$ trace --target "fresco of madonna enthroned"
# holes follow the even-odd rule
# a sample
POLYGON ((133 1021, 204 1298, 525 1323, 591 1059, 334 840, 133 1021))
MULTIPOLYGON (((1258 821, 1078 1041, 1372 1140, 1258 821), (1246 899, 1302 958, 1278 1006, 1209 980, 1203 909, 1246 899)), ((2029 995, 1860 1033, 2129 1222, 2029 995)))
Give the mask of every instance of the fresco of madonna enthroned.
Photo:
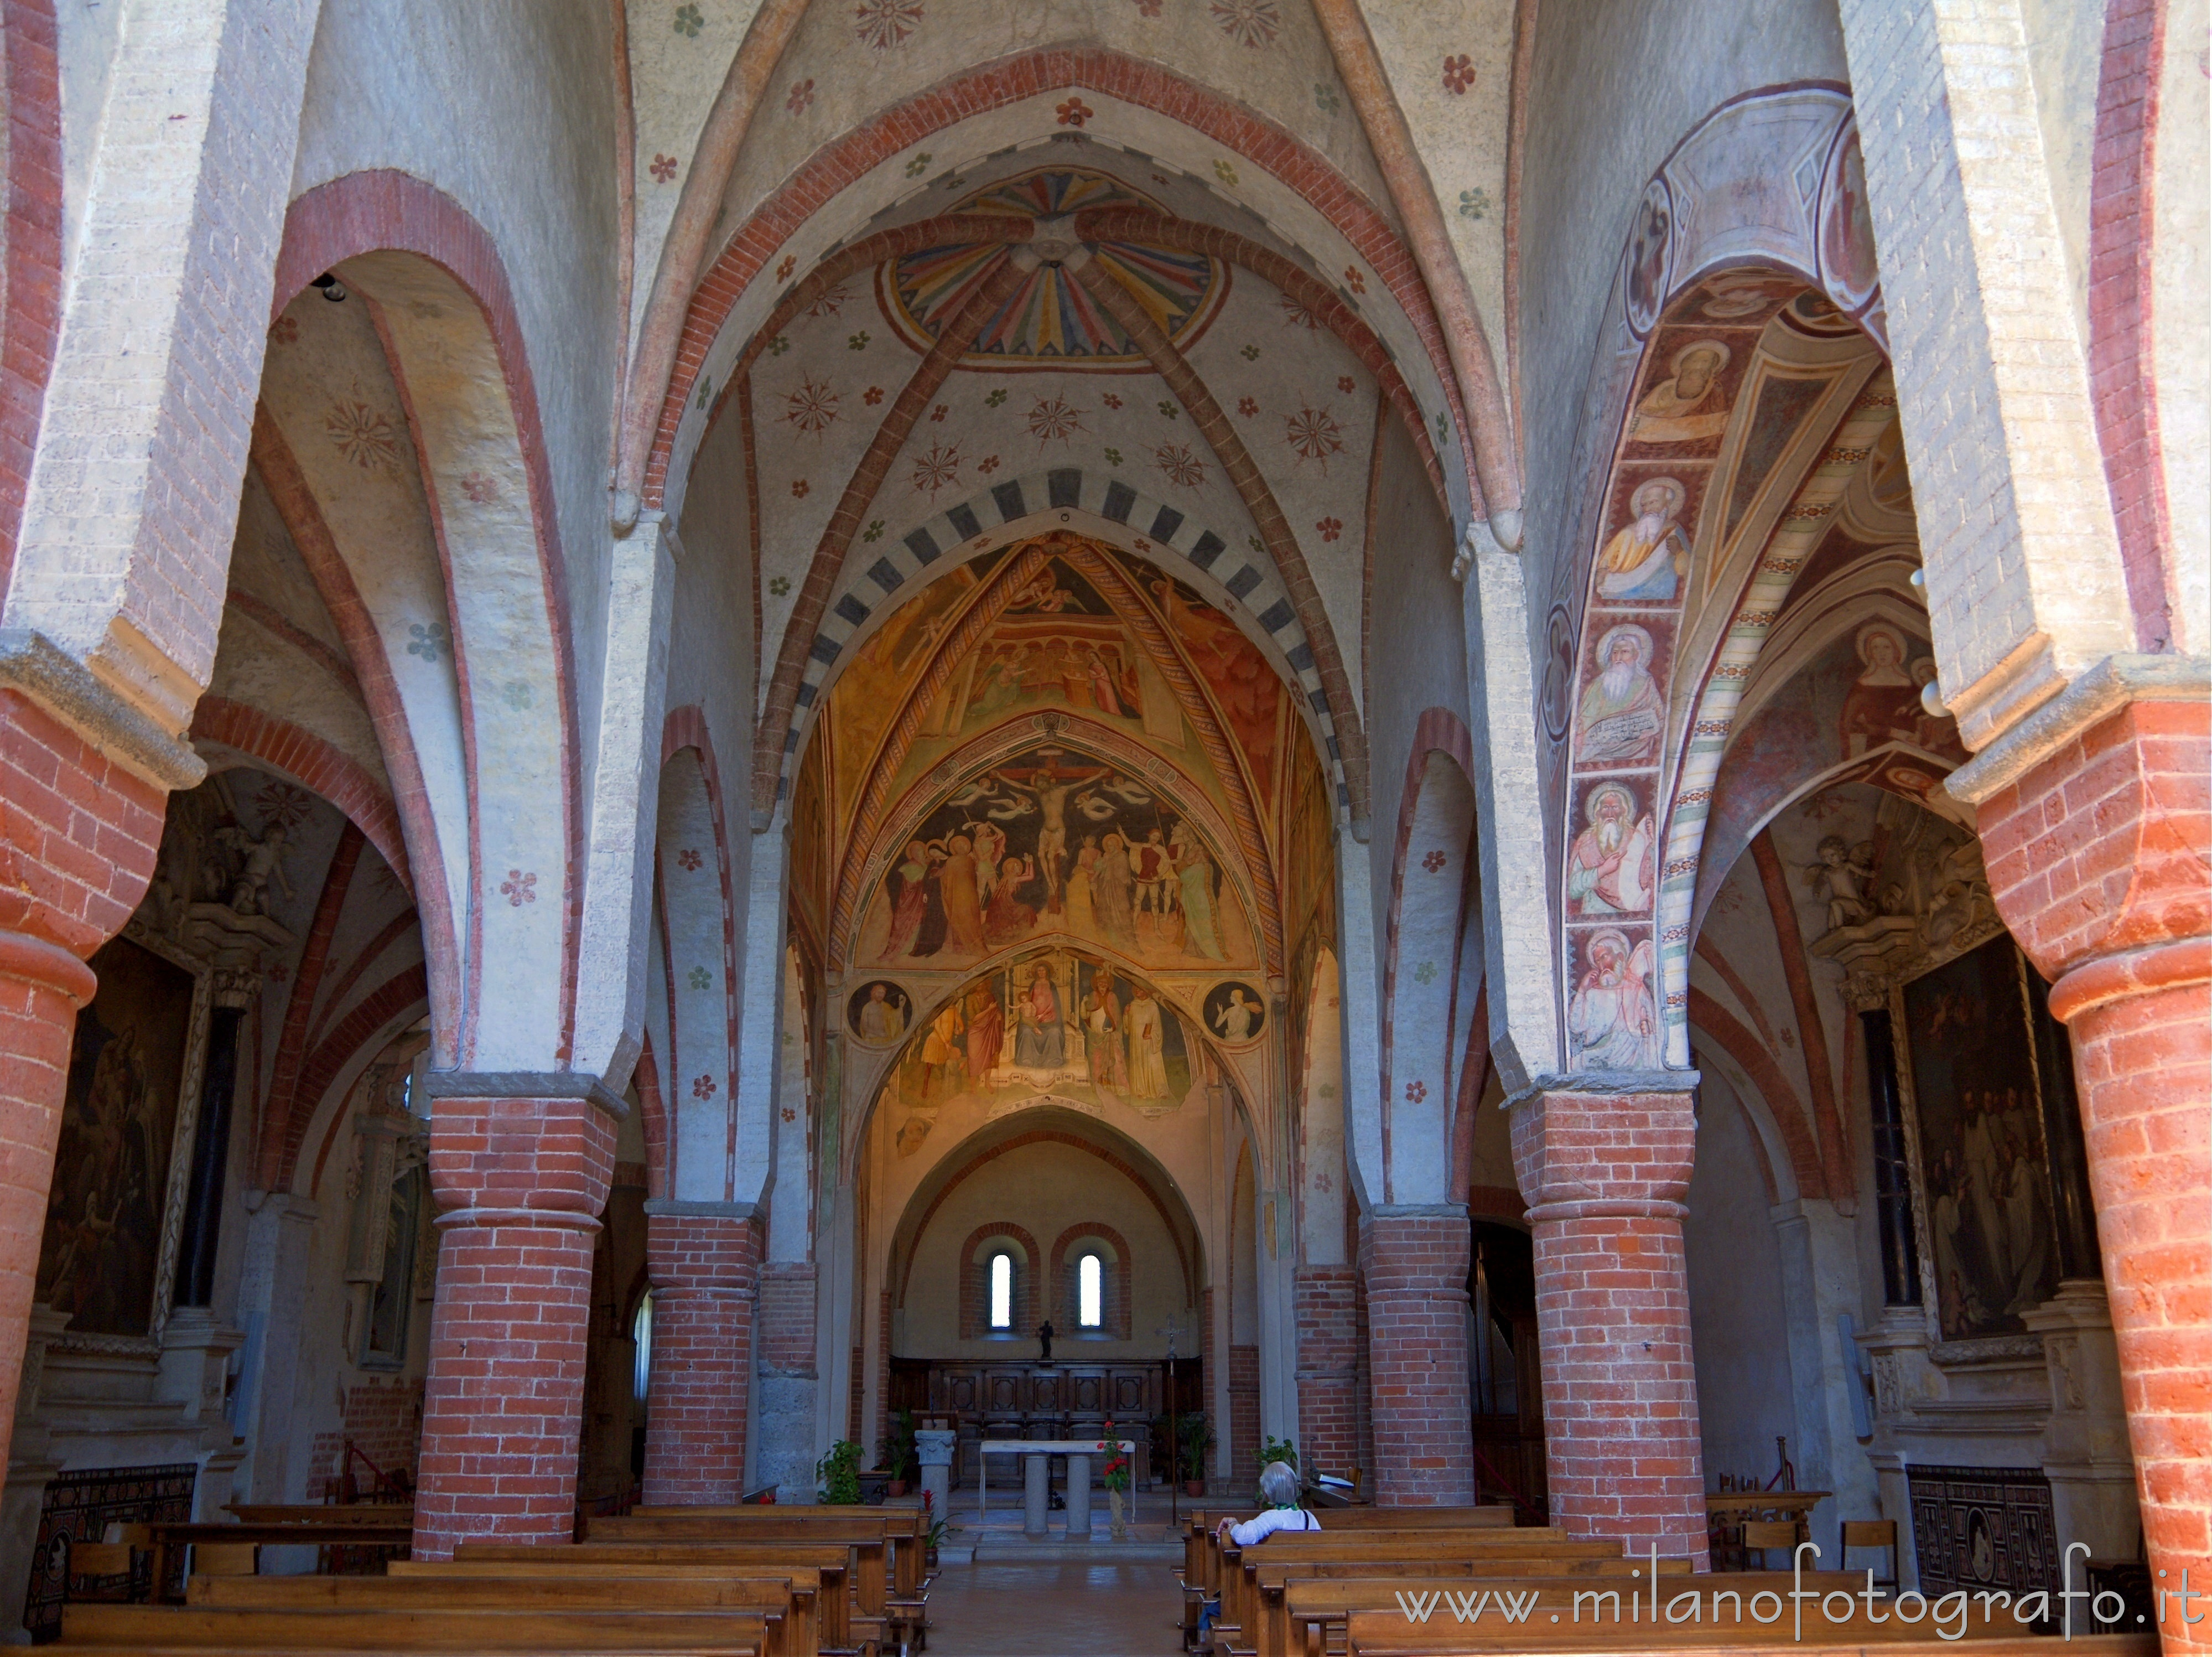
POLYGON ((1200 1042, 1186 1019, 1158 989, 1106 963, 1054 948, 969 983, 920 1026, 884 1080, 879 1096, 902 1156, 917 1151, 945 1109, 993 1118, 1047 1100, 1097 1115, 1106 1105, 1125 1106, 1148 1116, 1178 1108, 1207 1080, 1200 1042))
POLYGON ((1060 934, 1156 968, 1201 968, 1257 959, 1251 923, 1221 870, 1219 857, 1173 796, 1158 784, 1073 747, 1046 743, 1018 752, 957 786, 911 830, 867 909, 855 954, 859 961, 886 966, 957 968, 1029 940, 1060 934))

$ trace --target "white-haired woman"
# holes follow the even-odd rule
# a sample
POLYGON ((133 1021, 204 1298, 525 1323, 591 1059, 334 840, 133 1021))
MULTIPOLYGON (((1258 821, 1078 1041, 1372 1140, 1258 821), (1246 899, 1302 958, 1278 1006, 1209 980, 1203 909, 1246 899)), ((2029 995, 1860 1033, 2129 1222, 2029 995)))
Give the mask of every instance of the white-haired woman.
POLYGON ((1288 1463, 1278 1461, 1270 1463, 1261 1474, 1259 1483, 1261 1497, 1268 1506, 1250 1520, 1240 1523, 1224 1516, 1216 1530, 1239 1547, 1249 1547, 1262 1542, 1279 1530, 1311 1531, 1322 1528, 1316 1516, 1298 1506, 1300 1486, 1297 1471, 1288 1463))

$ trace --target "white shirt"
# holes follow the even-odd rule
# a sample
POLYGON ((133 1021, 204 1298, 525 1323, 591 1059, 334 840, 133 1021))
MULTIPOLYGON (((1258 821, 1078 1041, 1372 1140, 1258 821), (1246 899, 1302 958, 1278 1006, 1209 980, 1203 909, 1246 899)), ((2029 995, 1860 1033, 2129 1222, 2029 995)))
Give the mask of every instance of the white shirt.
POLYGON ((1240 1547, 1252 1547, 1279 1530, 1317 1531, 1322 1528, 1316 1515, 1299 1508, 1273 1508, 1259 1514, 1253 1520, 1232 1526, 1229 1533, 1231 1540, 1240 1547))

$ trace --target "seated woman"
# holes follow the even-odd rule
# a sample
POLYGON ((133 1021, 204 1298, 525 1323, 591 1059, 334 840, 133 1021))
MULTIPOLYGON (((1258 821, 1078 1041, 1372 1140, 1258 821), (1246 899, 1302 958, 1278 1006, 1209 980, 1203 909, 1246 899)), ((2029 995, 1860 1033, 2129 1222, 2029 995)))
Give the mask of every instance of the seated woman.
POLYGON ((1267 1465, 1258 1481, 1261 1497, 1270 1506, 1249 1521, 1239 1523, 1224 1516, 1216 1529, 1240 1548, 1257 1544, 1279 1530, 1316 1531, 1322 1528, 1316 1516, 1298 1506, 1299 1480, 1294 1467, 1279 1460, 1267 1465))

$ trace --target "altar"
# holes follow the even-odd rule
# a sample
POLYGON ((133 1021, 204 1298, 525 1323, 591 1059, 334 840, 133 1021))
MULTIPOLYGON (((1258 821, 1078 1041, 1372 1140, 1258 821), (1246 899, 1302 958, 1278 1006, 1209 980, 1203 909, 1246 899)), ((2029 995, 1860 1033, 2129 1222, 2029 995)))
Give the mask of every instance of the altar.
MULTIPOLYGON (((982 1440, 976 1447, 983 1459, 980 1464, 978 1524, 988 1512, 988 1457, 991 1454, 1020 1454, 1028 1458, 1024 1468, 1024 1534, 1039 1538, 1048 1532, 1050 1463, 1055 1454, 1066 1459, 1067 1537, 1088 1538, 1092 1533, 1091 1507, 1091 1456, 1103 1453, 1116 1441, 1095 1439, 1032 1440, 982 1440)), ((1124 1439, 1117 1441, 1124 1457, 1133 1457, 1135 1441, 1124 1439)))

